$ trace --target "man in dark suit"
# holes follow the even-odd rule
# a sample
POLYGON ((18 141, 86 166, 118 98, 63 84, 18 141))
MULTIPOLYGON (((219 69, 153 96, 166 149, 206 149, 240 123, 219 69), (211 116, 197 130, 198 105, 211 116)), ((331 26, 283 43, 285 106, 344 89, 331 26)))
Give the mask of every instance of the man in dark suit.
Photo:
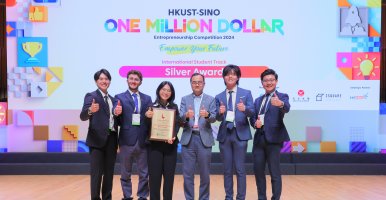
POLYGON ((145 142, 150 128, 144 123, 146 110, 152 105, 151 97, 138 91, 138 89, 142 82, 143 77, 140 71, 134 70, 130 70, 127 75, 128 90, 115 96, 118 103, 114 105, 114 114, 117 118, 118 124, 120 126, 119 137, 121 176, 121 184, 124 196, 123 200, 129 200, 133 199, 132 194, 132 184, 131 180, 133 161, 136 160, 139 179, 137 194, 138 199, 147 199, 149 194, 148 173, 147 154, 148 154, 145 142))
POLYGON ((225 199, 233 199, 233 166, 235 167, 237 179, 237 192, 236 199, 245 199, 246 191, 246 181, 245 160, 248 140, 252 139, 251 131, 249 126, 248 117, 253 116, 254 111, 251 91, 238 87, 239 80, 241 76, 240 68, 236 65, 227 65, 223 70, 222 74, 226 88, 226 89, 215 97, 217 110, 216 119, 221 122, 218 133, 217 140, 219 141, 220 151, 224 164, 224 186, 226 195, 225 199))
POLYGON ((194 92, 181 98, 180 115, 182 119, 185 119, 181 138, 180 142, 182 146, 182 150, 181 154, 183 163, 184 191, 186 200, 192 200, 196 199, 194 195, 194 175, 196 162, 198 163, 200 174, 200 179, 199 200, 210 200, 210 168, 212 147, 214 144, 214 136, 213 138, 211 123, 216 122, 216 106, 214 97, 208 95, 203 92, 205 84, 205 79, 203 75, 195 72, 190 79, 191 87, 194 92))
POLYGON ((98 89, 95 91, 86 94, 82 110, 80 114, 80 119, 83 121, 89 120, 89 125, 86 143, 89 146, 90 152, 91 200, 100 200, 100 194, 102 178, 103 175, 102 192, 102 200, 111 200, 112 198, 111 191, 112 193, 113 176, 117 150, 117 132, 116 134, 117 127, 114 123, 112 112, 112 107, 116 100, 108 94, 107 89, 109 88, 111 79, 110 73, 105 69, 101 69, 94 74, 94 79, 98 89))
POLYGON ((278 81, 278 76, 275 71, 271 69, 266 69, 261 75, 261 80, 263 87, 265 90, 265 94, 254 101, 255 112, 254 116, 250 118, 250 123, 256 130, 254 137, 253 150, 254 166, 255 178, 257 186, 259 200, 267 199, 266 194, 266 187, 265 168, 267 162, 268 164, 272 186, 272 200, 279 200, 281 195, 282 187, 282 183, 280 167, 280 151, 284 141, 289 141, 289 136, 283 121, 284 115, 289 112, 290 109, 289 98, 287 94, 278 92, 276 89, 276 85, 278 81))

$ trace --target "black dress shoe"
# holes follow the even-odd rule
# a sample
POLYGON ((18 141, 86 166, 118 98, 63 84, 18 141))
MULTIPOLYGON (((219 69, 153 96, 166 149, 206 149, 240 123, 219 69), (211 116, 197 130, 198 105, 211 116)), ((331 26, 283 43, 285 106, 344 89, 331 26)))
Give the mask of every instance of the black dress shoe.
POLYGON ((137 199, 139 200, 147 200, 147 198, 140 197, 140 198, 137 199))
POLYGON ((122 198, 122 200, 133 200, 133 198, 131 197, 127 198, 122 198))

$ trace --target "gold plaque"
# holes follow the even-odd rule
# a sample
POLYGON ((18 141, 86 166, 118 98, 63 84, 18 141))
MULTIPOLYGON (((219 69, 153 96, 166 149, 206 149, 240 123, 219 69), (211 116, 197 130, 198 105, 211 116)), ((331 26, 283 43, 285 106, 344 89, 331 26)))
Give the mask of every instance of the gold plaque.
POLYGON ((173 109, 169 109, 153 108, 153 115, 152 119, 151 132, 149 140, 164 141, 170 140, 174 137, 174 133, 175 119, 176 111, 173 109))

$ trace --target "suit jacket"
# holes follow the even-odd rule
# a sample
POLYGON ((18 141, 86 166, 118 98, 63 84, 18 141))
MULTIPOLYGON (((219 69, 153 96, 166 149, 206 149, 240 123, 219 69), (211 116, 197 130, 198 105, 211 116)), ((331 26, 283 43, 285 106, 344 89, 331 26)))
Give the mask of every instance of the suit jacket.
POLYGON ((127 91, 119 94, 115 96, 117 101, 114 105, 114 110, 117 105, 119 99, 122 107, 122 111, 121 115, 117 116, 117 122, 120 127, 119 136, 119 145, 125 145, 134 146, 138 139, 140 145, 143 146, 145 145, 145 140, 147 136, 149 128, 145 122, 144 124, 145 118, 145 114, 147 110, 152 104, 151 97, 147 95, 140 92, 139 93, 141 104, 140 113, 139 111, 140 117, 140 121, 141 121, 140 125, 132 125, 132 116, 134 112, 135 108, 135 104, 133 98, 128 90, 127 91))
MULTIPOLYGON (((202 142, 205 147, 210 147, 214 145, 214 136, 213 138, 211 123, 216 122, 216 108, 215 101, 214 97, 208 95, 204 93, 201 100, 200 109, 204 106, 209 113, 209 117, 207 119, 199 116, 198 123, 199 129, 202 142)), ((192 132, 192 128, 194 124, 195 119, 190 119, 186 121, 185 113, 186 113, 191 105, 194 110, 194 95, 193 93, 186 96, 182 97, 180 109, 180 117, 184 120, 183 129, 180 141, 181 145, 185 145, 189 144, 191 137, 192 132)))
MULTIPOLYGON (((108 109, 108 104, 105 103, 102 93, 98 90, 93 92, 85 94, 84 102, 82 110, 80 114, 80 119, 83 121, 89 120, 89 125, 88 132, 86 140, 86 144, 90 147, 100 148, 104 147, 107 141, 108 135, 110 133, 109 128, 109 122, 110 112, 108 109), (95 102, 99 104, 99 110, 91 115, 88 114, 88 110, 92 103, 93 99, 95 99, 95 102)), ((116 102, 115 98, 109 95, 109 98, 112 100, 113 104, 116 102)), ((116 122, 114 124, 115 131, 117 129, 116 122)))
MULTIPOLYGON (((236 101, 234 105, 235 117, 235 122, 237 133, 238 138, 241 140, 248 140, 252 139, 251 131, 249 126, 248 117, 252 117, 254 113, 253 100, 250 90, 242 89, 244 88, 237 87, 236 97, 236 101), (246 111, 242 112, 237 109, 237 104, 241 98, 246 106, 246 111)), ((217 138, 218 142, 224 142, 226 135, 227 131, 226 122, 226 117, 227 111, 223 115, 219 114, 219 108, 222 101, 227 108, 226 89, 218 95, 216 95, 216 106, 217 110, 216 119, 221 122, 217 138)))
POLYGON ((289 96, 286 94, 275 91, 279 99, 284 102, 283 108, 276 107, 271 105, 270 102, 267 102, 267 110, 264 117, 264 126, 259 129, 254 126, 257 119, 259 110, 263 100, 264 96, 257 98, 254 103, 255 108, 256 112, 253 117, 250 118, 250 122, 252 127, 256 128, 255 137, 256 140, 256 133, 257 135, 260 131, 264 131, 265 139, 266 137, 267 142, 272 143, 281 143, 285 141, 289 141, 290 139, 286 128, 283 121, 285 113, 287 113, 290 111, 289 96))

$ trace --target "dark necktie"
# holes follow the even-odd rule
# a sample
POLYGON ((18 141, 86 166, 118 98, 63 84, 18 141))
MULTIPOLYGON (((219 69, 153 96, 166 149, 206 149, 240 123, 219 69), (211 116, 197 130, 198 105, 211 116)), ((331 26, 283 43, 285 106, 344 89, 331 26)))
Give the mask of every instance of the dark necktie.
POLYGON ((260 108, 259 115, 264 114, 265 114, 268 100, 269 94, 265 94, 263 99, 264 103, 263 101, 264 104, 263 107, 260 108))
POLYGON ((109 115, 110 115, 110 111, 111 113, 110 108, 108 101, 108 97, 106 94, 104 97, 105 104, 106 103, 109 115))
MULTIPOLYGON (((227 105, 228 109, 226 110, 230 111, 234 111, 233 110, 232 95, 233 91, 229 91, 228 94, 229 92, 228 107, 227 105)), ((227 122, 227 123, 226 125, 228 129, 232 129, 234 126, 234 122, 227 122)))
POLYGON ((135 93, 132 94, 134 100, 135 106, 135 113, 139 113, 138 102, 137 94, 135 93))

